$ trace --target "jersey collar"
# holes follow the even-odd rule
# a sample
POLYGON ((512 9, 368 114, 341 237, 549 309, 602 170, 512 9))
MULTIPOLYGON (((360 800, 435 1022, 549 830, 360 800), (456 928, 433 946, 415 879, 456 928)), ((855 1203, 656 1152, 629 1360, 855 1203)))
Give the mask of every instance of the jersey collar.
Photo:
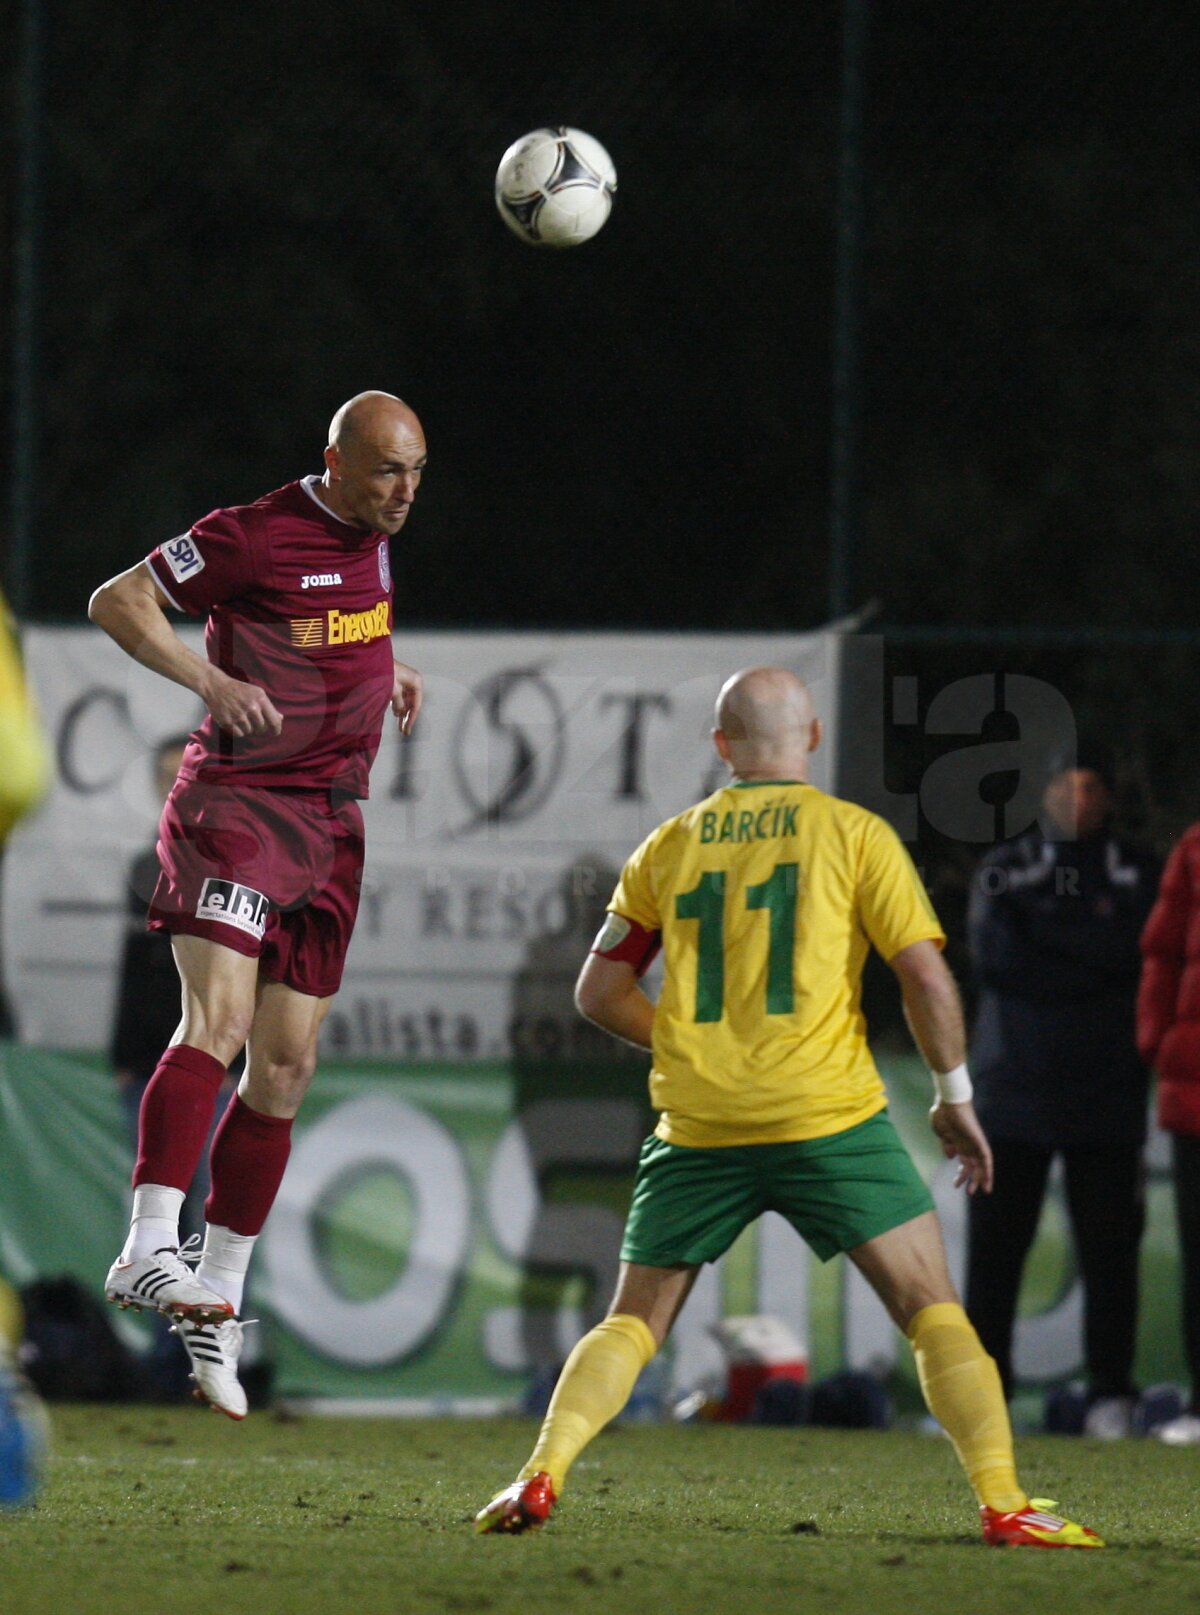
POLYGON ((364 529, 346 521, 331 510, 317 491, 321 485, 320 478, 313 473, 299 480, 300 485, 321 512, 339 525, 359 534, 363 533, 364 529))

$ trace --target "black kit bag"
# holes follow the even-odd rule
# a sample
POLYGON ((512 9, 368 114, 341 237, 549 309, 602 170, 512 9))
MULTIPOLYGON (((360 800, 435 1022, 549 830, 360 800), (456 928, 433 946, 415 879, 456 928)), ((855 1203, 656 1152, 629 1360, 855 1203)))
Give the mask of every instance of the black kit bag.
POLYGON ((25 1315, 25 1336, 19 1351, 23 1369, 40 1394, 49 1401, 119 1401, 137 1398, 141 1392, 140 1360, 116 1337, 103 1303, 72 1276, 38 1279, 23 1288, 20 1293, 25 1315))

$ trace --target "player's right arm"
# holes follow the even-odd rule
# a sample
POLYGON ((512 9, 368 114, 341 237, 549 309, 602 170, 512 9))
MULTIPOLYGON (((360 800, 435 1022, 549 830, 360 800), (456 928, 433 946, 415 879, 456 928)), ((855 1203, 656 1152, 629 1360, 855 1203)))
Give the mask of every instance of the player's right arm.
MULTIPOLYGON (((859 878, 859 916, 872 943, 891 967, 900 985, 906 1018, 922 1055, 933 1072, 966 1078, 966 1033, 957 985, 940 951, 946 940, 919 875, 892 828, 873 814, 865 822, 859 878)), ((960 1160, 955 1185, 989 1192, 994 1181, 991 1148, 969 1098, 959 1103, 939 1098, 930 1112, 931 1125, 946 1156, 960 1160)))
POLYGON ((153 671, 196 693, 204 702, 219 727, 239 737, 267 730, 279 734, 283 719, 263 689, 232 677, 190 649, 173 629, 165 611, 170 602, 144 562, 100 585, 89 602, 88 614, 127 654, 153 671))
MULTIPOLYGON (((932 1071, 951 1072, 966 1063, 966 1037, 961 1002, 956 983, 935 941, 923 938, 902 949, 888 961, 900 984, 905 1015, 917 1046, 932 1071)), ((969 1194, 979 1189, 989 1193, 993 1183, 993 1161, 990 1147, 970 1099, 958 1104, 939 1099, 930 1112, 930 1122, 947 1158, 959 1158, 960 1166, 955 1186, 966 1185, 969 1194)))
POLYGON ((964 1020, 957 985, 935 941, 921 939, 904 948, 888 961, 901 987, 905 1015, 917 1045, 932 1071, 950 1071, 966 1061, 966 1038, 964 1020))

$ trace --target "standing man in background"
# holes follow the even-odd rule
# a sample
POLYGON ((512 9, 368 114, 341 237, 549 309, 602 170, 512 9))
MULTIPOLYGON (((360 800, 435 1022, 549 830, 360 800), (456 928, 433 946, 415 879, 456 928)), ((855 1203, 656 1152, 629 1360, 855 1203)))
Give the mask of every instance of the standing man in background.
POLYGON ((883 819, 806 784, 808 757, 821 739, 805 685, 785 668, 755 668, 728 679, 718 698, 713 743, 734 778, 728 786, 656 829, 627 862, 576 990, 579 1010, 612 1035, 652 1051, 651 1099, 661 1118, 641 1153, 615 1297, 606 1318, 577 1344, 563 1369, 534 1451, 516 1479, 477 1514, 478 1531, 520 1532, 545 1522, 580 1451, 624 1406, 641 1370, 664 1342, 704 1262, 716 1261, 766 1209, 783 1214, 823 1261, 844 1251, 870 1283, 912 1346, 926 1403, 950 1437, 978 1499, 985 1542, 997 1545, 1093 1548, 1101 1539, 1025 1494, 1016 1476, 1009 1420, 999 1377, 955 1295, 931 1198, 886 1115, 886 1093, 871 1055, 860 1005, 862 970, 872 944, 896 972, 912 1032, 935 1077, 931 1125, 969 1192, 992 1189, 992 1154, 973 1111, 958 990, 940 954, 945 936, 903 845, 883 819), (638 979, 662 944, 665 982, 656 1007, 638 979))
POLYGON ((106 1297, 120 1305, 149 1306, 175 1317, 201 1398, 234 1419, 244 1417, 248 1402, 236 1375, 243 1335, 238 1318, 251 1252, 277 1194, 289 1154, 292 1122, 315 1069, 318 1031, 338 988, 358 906, 364 851, 361 811, 388 704, 407 736, 421 705, 421 675, 393 658, 390 541, 405 525, 427 460, 424 433, 414 412, 394 395, 367 391, 344 403, 331 422, 323 476, 294 481, 249 505, 217 510, 96 591, 88 613, 135 660, 201 696, 209 715, 191 737, 161 820, 158 845, 161 874, 150 906, 150 928, 169 932, 183 992, 183 1017, 142 1098, 131 1229, 106 1282, 106 1297), (195 1274, 179 1248, 179 1212, 199 1162, 227 1067, 245 1046, 247 1066, 213 1139, 206 1236, 195 1274), (190 650, 170 626, 167 608, 207 617, 204 657, 190 650))
POLYGON ((1132 1377, 1138 1309, 1138 1251, 1144 1223, 1144 1166, 1149 1077, 1135 1045, 1134 1008, 1140 965, 1138 938, 1154 898, 1159 866, 1151 854, 1115 833, 1111 825, 1113 766, 1105 750, 1085 746, 1051 764, 1043 799, 1042 826, 999 846, 983 860, 973 882, 968 921, 970 947, 980 991, 972 1051, 979 1117, 993 1143, 997 1191, 970 1206, 966 1308, 1012 1395, 1012 1342, 1022 1270, 1037 1228, 1052 1160, 1062 1154, 1067 1202, 1085 1293, 1085 1353, 1089 1403, 1083 1431, 1104 1439, 1130 1434, 1135 1397, 1132 1377))

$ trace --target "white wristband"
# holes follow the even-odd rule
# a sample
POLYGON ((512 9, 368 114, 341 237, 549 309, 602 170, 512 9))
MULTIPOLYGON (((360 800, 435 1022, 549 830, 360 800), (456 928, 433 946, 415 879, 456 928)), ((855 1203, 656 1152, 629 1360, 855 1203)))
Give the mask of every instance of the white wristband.
POLYGON ((973 1094, 973 1088, 967 1064, 964 1061, 946 1073, 932 1072, 936 1096, 939 1103, 959 1104, 969 1102, 973 1094))

